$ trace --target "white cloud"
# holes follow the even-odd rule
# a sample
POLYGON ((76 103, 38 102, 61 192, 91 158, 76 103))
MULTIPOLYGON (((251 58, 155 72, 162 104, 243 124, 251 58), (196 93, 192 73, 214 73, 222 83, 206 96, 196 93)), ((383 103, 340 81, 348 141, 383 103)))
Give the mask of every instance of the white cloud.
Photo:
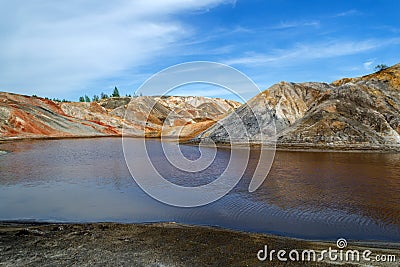
POLYGON ((156 58, 160 53, 169 49, 175 43, 181 39, 193 33, 189 27, 174 19, 172 15, 185 11, 207 9, 228 1, 224 0, 207 0, 203 1, 187 0, 175 0, 129 1, 125 0, 113 1, 102 1, 76 0, 62 2, 49 0, 29 1, 0 1, 0 90, 11 90, 28 93, 39 92, 43 94, 60 91, 83 88, 98 79, 105 79, 131 68, 148 62, 156 58))
POLYGON ((277 30, 288 29, 292 28, 307 27, 313 27, 318 28, 320 25, 320 21, 314 20, 310 21, 281 21, 279 24, 268 27, 268 29, 277 30))
POLYGON ((262 54, 248 53, 241 57, 233 58, 222 61, 228 65, 268 65, 273 63, 277 63, 281 65, 286 64, 290 64, 306 60, 309 60, 325 58, 331 58, 356 54, 391 45, 400 44, 400 38, 393 38, 384 40, 386 39, 374 40, 376 39, 357 41, 342 41, 338 40, 334 42, 328 42, 313 44, 300 44, 288 49, 275 50, 268 54, 262 54))
POLYGON ((365 69, 366 70, 370 70, 372 69, 372 65, 374 62, 373 60, 369 60, 369 61, 364 62, 363 65, 365 69))
POLYGON ((361 13, 360 11, 353 9, 345 11, 332 15, 334 16, 331 17, 343 17, 356 15, 360 15, 361 13))

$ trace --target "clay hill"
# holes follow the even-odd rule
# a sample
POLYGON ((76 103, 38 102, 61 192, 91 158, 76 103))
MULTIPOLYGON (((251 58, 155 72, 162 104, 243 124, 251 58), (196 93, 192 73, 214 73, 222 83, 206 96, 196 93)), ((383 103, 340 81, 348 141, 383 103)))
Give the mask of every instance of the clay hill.
POLYGON ((168 137, 174 137, 179 134, 182 138, 195 136, 211 126, 216 122, 241 105, 237 102, 217 98, 197 97, 177 97, 173 96, 159 97, 144 96, 133 98, 112 98, 90 103, 79 102, 61 103, 42 98, 0 92, 0 139, 58 137, 79 137, 121 135, 123 127, 127 134, 134 136, 144 136, 157 137, 162 134, 168 137), (150 115, 148 120, 144 117, 148 114, 150 115))
POLYGON ((253 143, 268 142, 268 133, 273 129, 272 125, 276 125, 277 145, 283 148, 330 148, 344 150, 359 149, 400 150, 400 63, 391 67, 363 77, 341 79, 330 84, 317 82, 301 83, 281 82, 260 93, 243 105, 237 102, 216 98, 167 96, 163 97, 145 96, 130 98, 109 98, 98 102, 86 103, 76 102, 66 103, 54 102, 46 99, 7 93, 0 93, 0 139, 50 137, 102 136, 121 135, 123 128, 125 133, 134 136, 158 137, 162 136, 190 139, 194 142, 211 139, 217 143, 242 142, 246 139, 253 143))
POLYGON ((400 63, 391 67, 369 75, 357 78, 347 78, 336 81, 330 84, 324 83, 295 83, 281 82, 260 93, 238 109, 198 136, 193 141, 212 139, 217 142, 229 142, 229 137, 233 140, 243 140, 247 138, 254 143, 263 142, 265 137, 260 133, 272 126, 270 122, 275 121, 278 147, 289 148, 308 148, 312 147, 342 149, 370 149, 399 150, 400 144, 400 63), (235 131, 238 127, 238 115, 248 131, 235 131), (228 136, 226 128, 232 133, 228 136))

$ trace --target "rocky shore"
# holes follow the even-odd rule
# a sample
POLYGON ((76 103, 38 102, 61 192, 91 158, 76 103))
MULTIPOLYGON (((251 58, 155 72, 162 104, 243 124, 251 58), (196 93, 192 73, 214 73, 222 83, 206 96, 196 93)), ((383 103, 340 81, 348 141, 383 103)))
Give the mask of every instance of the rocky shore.
MULTIPOLYGON (((270 235, 240 232, 216 228, 184 225, 173 223, 139 224, 124 224, 106 223, 84 224, 38 224, 6 223, 2 222, 0 226, 0 266, 43 266, 66 265, 89 266, 95 265, 110 266, 245 266, 303 266, 305 262, 288 261, 283 262, 274 257, 273 261, 258 261, 257 252, 268 246, 269 250, 277 250, 284 249, 288 251, 295 249, 300 251, 310 249, 321 251, 330 247, 337 249, 336 242, 330 242, 308 241, 270 235)), ((397 262, 393 263, 381 263, 374 262, 372 266, 398 266, 400 258, 400 245, 384 243, 365 243, 349 242, 347 249, 356 249, 360 251, 367 249, 372 251, 371 257, 378 254, 383 255, 395 255, 397 262)), ((355 266, 348 262, 333 261, 326 259, 320 262, 307 262, 312 266, 330 266, 338 264, 342 266, 355 266)), ((353 264, 364 266, 371 265, 371 262, 360 261, 353 264)))

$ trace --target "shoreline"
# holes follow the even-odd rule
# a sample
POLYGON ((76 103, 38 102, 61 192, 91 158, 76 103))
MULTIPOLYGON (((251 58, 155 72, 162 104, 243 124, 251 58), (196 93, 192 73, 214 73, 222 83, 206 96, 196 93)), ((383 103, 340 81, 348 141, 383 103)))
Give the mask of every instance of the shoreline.
MULTIPOLYGON (((350 145, 322 145, 300 144, 281 144, 277 143, 275 147, 275 151, 314 152, 337 152, 360 153, 400 153, 400 146, 383 147, 381 146, 367 146, 354 144, 350 145)), ((177 137, 171 137, 170 139, 167 137, 163 137, 163 140, 159 137, 155 137, 151 136, 147 137, 130 135, 126 136, 122 134, 115 134, 113 135, 92 135, 84 136, 48 136, 26 137, 0 137, 0 145, 3 143, 7 143, 17 141, 53 140, 72 139, 110 138, 143 138, 163 141, 177 141, 177 137)), ((191 140, 180 139, 181 144, 188 145, 196 145, 200 143, 191 140)), ((232 144, 223 142, 217 142, 216 145, 219 148, 230 148, 232 144)), ((256 143, 250 143, 250 149, 259 149, 262 144, 256 143)), ((232 146, 241 147, 247 145, 242 143, 233 143, 232 146)), ((273 149, 273 147, 265 145, 265 149, 273 149)), ((203 146, 207 146, 206 142, 203 146)))
MULTIPOLYGON (((162 227, 165 225, 175 225, 180 227, 197 228, 202 228, 229 232, 250 235, 258 235, 299 241, 317 243, 329 243, 336 242, 336 240, 326 239, 316 239, 282 235, 274 233, 262 232, 247 230, 234 229, 216 225, 183 223, 172 221, 167 221, 131 222, 103 221, 95 221, 89 222, 81 221, 42 221, 18 219, 16 220, 0 220, 0 229, 10 226, 33 227, 65 225, 105 225, 119 225, 124 226, 128 225, 139 226, 158 226, 162 227)), ((350 242, 362 246, 371 246, 382 247, 386 245, 400 249, 400 241, 388 240, 376 240, 372 239, 368 240, 361 240, 355 239, 350 242)))
MULTIPOLYGON (((277 151, 283 151, 314 152, 338 152, 361 153, 400 153, 400 145, 398 146, 385 147, 381 146, 370 146, 353 144, 351 145, 333 145, 329 144, 323 145, 317 145, 297 143, 296 144, 282 143, 278 143, 270 145, 266 144, 254 143, 256 142, 247 144, 238 142, 233 144, 225 142, 216 142, 215 145, 219 148, 242 147, 248 146, 252 149, 259 149, 263 145, 265 150, 270 150, 274 149, 277 151)), ((182 144, 189 145, 197 145, 201 142, 197 141, 190 140, 188 141, 183 141, 182 144)), ((212 147, 211 142, 209 146, 206 142, 201 145, 212 147)))
MULTIPOLYGON (((84 223, 80 224, 52 223, 0 222, 0 250, 2 254, 0 264, 11 265, 27 265, 54 264, 68 265, 72 264, 85 265, 101 264, 106 265, 169 266, 206 266, 210 265, 227 266, 253 266, 257 265, 270 266, 298 266, 301 262, 292 261, 282 262, 276 258, 262 262, 257 259, 257 252, 267 245, 269 249, 302 250, 312 249, 319 252, 330 247, 337 250, 336 241, 313 241, 266 234, 243 232, 208 226, 199 226, 180 224, 170 222, 164 223, 131 224, 109 223, 84 223)), ((397 266, 400 259, 400 243, 349 241, 347 249, 370 250, 375 254, 385 254, 396 255, 396 262, 391 265, 387 263, 378 266, 397 266)), ((332 262, 328 259, 318 262, 313 262, 314 266, 331 266, 332 262)))

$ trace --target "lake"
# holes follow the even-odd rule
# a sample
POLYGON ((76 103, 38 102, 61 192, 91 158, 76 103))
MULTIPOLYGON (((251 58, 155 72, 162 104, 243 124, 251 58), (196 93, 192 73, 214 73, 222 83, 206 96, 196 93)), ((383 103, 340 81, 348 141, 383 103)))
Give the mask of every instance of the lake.
MULTIPOLYGON (((181 223, 217 226, 232 229, 274 234, 308 239, 333 240, 340 238, 363 240, 400 241, 400 154, 368 153, 302 152, 277 151, 271 171, 261 187, 253 193, 248 193, 248 186, 258 158, 257 150, 252 151, 247 170, 238 185, 228 194, 216 202, 198 208, 182 208, 170 206, 154 200, 141 190, 131 176, 125 162, 120 138, 91 138, 87 139, 33 140, 2 143, 0 149, 11 153, 0 154, 0 220, 5 221, 13 220, 55 222, 113 222, 134 223, 171 221, 181 223)), ((194 186, 208 183, 220 175, 229 160, 230 149, 218 149, 214 162, 208 169, 193 174, 177 170, 162 157, 160 140, 147 140, 146 145, 151 153, 157 169, 173 183, 188 186, 194 186)), ((182 153, 194 159, 200 155, 197 146, 181 145, 182 153)), ((133 144, 142 140, 130 139, 133 144)), ((166 146, 176 146, 176 143, 167 143, 166 146)))

